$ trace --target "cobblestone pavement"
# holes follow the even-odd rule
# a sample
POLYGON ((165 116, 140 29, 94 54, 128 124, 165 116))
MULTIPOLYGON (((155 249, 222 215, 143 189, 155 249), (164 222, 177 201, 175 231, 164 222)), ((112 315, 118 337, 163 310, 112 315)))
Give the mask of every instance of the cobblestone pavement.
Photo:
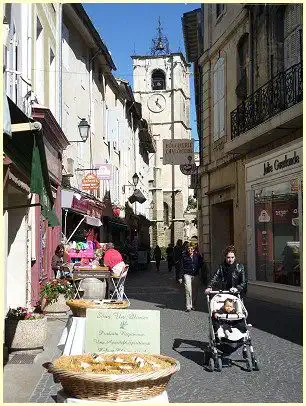
MULTIPOLYGON (((203 352, 206 348, 208 323, 205 297, 201 288, 199 311, 184 313, 184 289, 174 281, 174 274, 167 271, 163 262, 160 273, 156 273, 153 263, 148 271, 130 272, 126 282, 126 291, 131 303, 131 307, 135 309, 151 309, 160 310, 161 316, 161 353, 171 356, 179 360, 182 369, 171 379, 167 390, 170 402, 189 402, 193 403, 220 402, 228 403, 247 402, 302 402, 302 315, 300 311, 246 298, 245 303, 249 313, 248 322, 254 326, 251 330, 252 340, 260 365, 260 371, 248 373, 242 369, 241 356, 241 349, 231 357, 238 362, 231 368, 223 368, 221 373, 216 372, 212 373, 206 371, 203 367, 203 352)), ((55 396, 61 385, 53 383, 52 375, 44 373, 39 381, 30 397, 28 402, 39 403, 49 403, 55 401, 55 396)))
MULTIPOLYGON (((216 372, 210 373, 203 368, 203 352, 207 344, 208 318, 206 300, 203 293, 204 285, 201 290, 199 311, 184 313, 184 288, 176 284, 173 273, 168 272, 164 262, 158 274, 151 263, 151 270, 147 271, 131 273, 126 282, 126 291, 133 308, 144 309, 160 309, 161 315, 161 353, 172 356, 180 361, 181 369, 171 380, 168 388, 169 402, 190 402, 194 403, 223 402, 302 402, 302 315, 300 311, 246 298, 245 303, 249 313, 248 322, 252 324, 251 335, 253 344, 260 366, 260 371, 250 373, 242 370, 243 363, 237 362, 232 368, 223 368, 221 373, 216 372)), ((241 349, 232 355, 233 360, 241 360, 241 349)))

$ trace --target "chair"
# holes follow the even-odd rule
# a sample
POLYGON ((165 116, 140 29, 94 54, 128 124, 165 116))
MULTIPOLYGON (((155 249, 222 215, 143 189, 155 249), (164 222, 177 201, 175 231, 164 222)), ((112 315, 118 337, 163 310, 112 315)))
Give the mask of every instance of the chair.
POLYGON ((124 291, 124 286, 127 275, 129 269, 129 265, 125 265, 125 266, 121 273, 119 277, 117 277, 111 276, 111 280, 113 285, 114 291, 109 299, 113 299, 122 300, 125 298, 128 302, 130 305, 130 302, 124 291))

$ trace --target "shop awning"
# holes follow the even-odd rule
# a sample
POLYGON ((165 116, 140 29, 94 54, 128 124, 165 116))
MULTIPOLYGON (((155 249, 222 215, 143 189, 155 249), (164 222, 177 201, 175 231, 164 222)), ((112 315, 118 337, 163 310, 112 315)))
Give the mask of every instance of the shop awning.
POLYGON ((139 189, 136 189, 132 195, 128 199, 131 204, 136 203, 134 202, 139 202, 141 204, 145 202, 147 200, 143 194, 139 189))
MULTIPOLYGON (((12 132, 12 137, 4 133, 3 138, 3 146, 4 152, 14 163, 30 180, 30 192, 39 194, 42 214, 48 221, 48 225, 52 227, 60 225, 60 222, 54 210, 53 206, 54 202, 52 194, 46 158, 45 148, 41 131, 32 131, 28 130, 16 133, 12 132)), ((9 107, 10 111, 11 123, 16 124, 34 122, 28 117, 19 109, 17 105, 8 98, 9 107)))

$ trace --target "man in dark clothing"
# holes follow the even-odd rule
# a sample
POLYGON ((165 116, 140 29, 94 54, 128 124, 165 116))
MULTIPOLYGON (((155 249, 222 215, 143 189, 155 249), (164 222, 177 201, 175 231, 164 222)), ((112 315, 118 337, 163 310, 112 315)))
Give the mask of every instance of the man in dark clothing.
POLYGON ((161 254, 161 250, 159 246, 157 244, 154 250, 154 256, 156 263, 156 271, 160 271, 161 254))
POLYGON ((181 239, 178 239, 176 245, 174 248, 173 253, 175 269, 176 277, 176 281, 180 280, 179 279, 181 267, 182 256, 183 250, 182 246, 183 244, 181 239))
POLYGON ((168 271, 171 272, 172 270, 173 264, 174 266, 173 253, 173 247, 171 243, 170 243, 167 248, 166 251, 168 266, 168 271))
POLYGON ((192 247, 188 247, 187 251, 183 253, 182 257, 180 274, 179 281, 180 285, 184 280, 185 293, 186 303, 186 311, 194 310, 197 303, 198 291, 200 284, 200 269, 202 265, 202 258, 199 254, 195 253, 192 247))

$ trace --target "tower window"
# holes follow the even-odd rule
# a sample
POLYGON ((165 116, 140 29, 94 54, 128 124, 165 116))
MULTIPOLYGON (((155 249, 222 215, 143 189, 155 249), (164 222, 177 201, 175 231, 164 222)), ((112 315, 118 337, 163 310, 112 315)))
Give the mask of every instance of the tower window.
POLYGON ((164 90, 166 87, 166 81, 165 74, 162 70, 158 69, 156 70, 154 70, 152 74, 152 90, 164 90))

